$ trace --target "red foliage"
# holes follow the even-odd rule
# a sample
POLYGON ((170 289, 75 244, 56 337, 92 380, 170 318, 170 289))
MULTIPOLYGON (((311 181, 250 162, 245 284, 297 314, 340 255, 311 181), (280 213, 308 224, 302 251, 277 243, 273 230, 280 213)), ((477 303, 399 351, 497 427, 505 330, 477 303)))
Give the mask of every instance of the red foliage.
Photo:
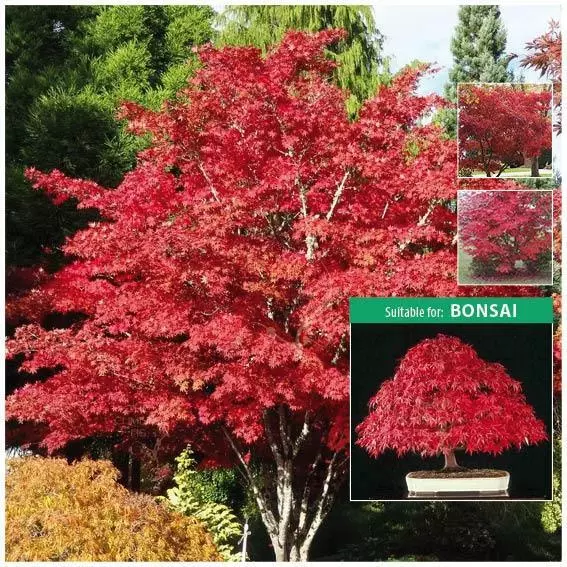
POLYGON ((348 451, 348 296, 402 295, 533 294, 538 290, 456 287, 455 215, 447 204, 456 194, 456 152, 454 142, 444 139, 439 127, 419 121, 443 102, 437 96, 416 96, 415 87, 425 68, 405 70, 363 107, 358 120, 350 122, 344 108, 345 94, 329 81, 330 62, 322 56, 325 46, 341 37, 341 32, 327 31, 312 36, 292 32, 265 59, 255 48, 202 49, 202 68, 177 101, 154 113, 131 103, 122 110, 133 132, 152 134, 153 144, 139 156, 138 166, 112 191, 87 181, 71 179, 56 171, 46 174, 30 169, 27 176, 59 202, 74 196, 82 207, 97 207, 104 218, 68 239, 63 250, 74 260, 38 288, 9 302, 8 317, 27 321, 8 343, 8 355, 25 354, 24 371, 53 368, 52 378, 24 386, 7 399, 7 416, 47 424, 49 432, 42 442, 53 452, 73 439, 118 433, 125 443, 155 443, 180 449, 189 441, 211 461, 230 457, 226 432, 241 445, 242 452, 269 450, 266 433, 281 418, 290 436, 298 438, 304 421, 309 421, 310 449, 323 445, 328 454, 348 451), (85 314, 70 327, 42 328, 43 316, 52 312, 85 314))
POLYGON ((494 175, 499 176, 508 167, 523 164, 524 160, 536 157, 544 150, 551 148, 552 140, 551 119, 550 115, 551 93, 547 87, 532 88, 528 89, 521 85, 484 85, 464 84, 459 86, 458 99, 458 109, 459 169, 465 168, 482 170, 489 176, 494 175))
POLYGON ((554 88, 554 102, 559 115, 558 120, 554 126, 560 133, 561 129, 561 90, 562 92, 561 69, 562 37, 559 23, 552 20, 549 25, 548 31, 544 34, 527 43, 526 48, 529 54, 522 59, 521 66, 537 69, 540 73, 541 77, 547 77, 553 82, 554 88))
POLYGON ((408 351, 401 361, 393 378, 384 382, 369 404, 371 412, 357 428, 358 438, 357 443, 375 457, 392 448, 399 455, 414 451, 424 456, 435 456, 461 448, 468 453, 481 452, 498 454, 510 447, 537 443, 547 439, 544 423, 534 415, 533 408, 526 402, 519 382, 511 378, 501 364, 488 362, 480 358, 474 348, 455 337, 439 335, 435 338, 423 340, 408 351))
POLYGON ((531 266, 536 269, 538 260, 544 256, 550 261, 552 250, 552 191, 519 191, 463 191, 459 193, 458 207, 459 221, 459 238, 465 252, 488 269, 501 274, 513 273, 517 270, 516 262, 522 261, 527 269, 531 266))

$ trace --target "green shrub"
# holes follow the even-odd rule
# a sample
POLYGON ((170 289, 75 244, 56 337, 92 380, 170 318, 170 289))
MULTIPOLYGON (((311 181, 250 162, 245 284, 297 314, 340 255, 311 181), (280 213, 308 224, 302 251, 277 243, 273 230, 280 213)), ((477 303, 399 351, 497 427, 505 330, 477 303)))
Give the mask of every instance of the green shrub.
POLYGON ((231 509, 225 504, 208 501, 211 494, 209 487, 199 479, 199 475, 195 468, 195 462, 190 449, 185 449, 177 459, 177 470, 174 476, 175 487, 167 491, 167 501, 173 509, 186 515, 194 517, 201 521, 207 528, 211 534, 219 552, 225 560, 232 561, 240 559, 240 555, 236 549, 237 542, 242 534, 242 527, 231 509))

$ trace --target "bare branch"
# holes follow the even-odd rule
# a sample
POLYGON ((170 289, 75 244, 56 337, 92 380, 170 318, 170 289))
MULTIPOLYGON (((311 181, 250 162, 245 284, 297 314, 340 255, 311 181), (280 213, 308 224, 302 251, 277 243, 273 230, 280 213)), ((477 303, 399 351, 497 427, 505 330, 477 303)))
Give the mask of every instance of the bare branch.
POLYGON ((281 403, 278 407, 279 427, 283 450, 285 458, 291 454, 291 442, 289 433, 289 429, 285 413, 285 408, 281 403))
POLYGON ((421 217, 420 218, 417 224, 418 228, 424 225, 431 214, 435 208, 437 204, 435 201, 431 201, 431 202, 425 214, 421 217))
POLYGON ((264 426, 269 445, 277 465, 278 469, 283 469, 283 458, 273 433, 269 418, 268 410, 265 410, 263 413, 264 426))
POLYGON ((202 163, 199 162, 198 167, 204 177, 209 185, 212 194, 214 198, 217 202, 221 202, 217 191, 212 182, 210 178, 206 172, 202 164, 202 163))
POLYGON ((256 500, 260 512, 269 531, 274 535, 278 533, 278 527, 276 519, 273 513, 270 509, 260 489, 255 481, 250 469, 237 445, 228 432, 225 427, 221 428, 231 447, 235 453, 243 468, 256 500))
POLYGON ((335 475, 335 464, 339 453, 335 451, 328 465, 327 471, 317 506, 310 525, 309 529, 305 538, 304 545, 308 545, 312 539, 325 516, 329 508, 329 505, 332 501, 334 495, 330 492, 331 484, 335 475))
POLYGON ((292 450, 292 455, 294 459, 299 452, 300 448, 304 441, 310 433, 311 413, 310 410, 306 411, 303 426, 301 431, 299 435, 294 442, 292 450))
POLYGON ((342 179, 335 192, 331 206, 326 216, 326 221, 330 221, 337 205, 344 190, 345 184, 350 174, 351 173, 347 170, 344 175, 342 179))
POLYGON ((346 344, 345 346, 346 333, 342 333, 339 343, 339 344, 331 361, 331 364, 335 365, 338 361, 339 358, 341 354, 345 349, 346 344))

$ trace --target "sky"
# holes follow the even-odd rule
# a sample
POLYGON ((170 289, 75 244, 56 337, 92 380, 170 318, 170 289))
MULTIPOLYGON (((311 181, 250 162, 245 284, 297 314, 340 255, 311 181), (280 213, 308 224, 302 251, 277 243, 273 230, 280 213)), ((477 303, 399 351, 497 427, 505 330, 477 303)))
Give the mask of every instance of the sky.
MULTIPOLYGON (((441 69, 436 75, 423 80, 420 89, 423 93, 432 91, 442 94, 444 85, 448 79, 448 71, 452 64, 452 56, 450 50, 450 42, 457 22, 458 5, 432 6, 393 6, 375 5, 374 10, 377 27, 385 37, 383 50, 385 55, 390 56, 393 71, 416 59, 437 64, 441 69)), ((507 32, 507 53, 525 54, 525 43, 546 32, 550 19, 560 20, 560 5, 506 5, 500 7, 502 19, 507 32)), ((539 73, 522 69, 525 82, 540 82, 539 73)), ((513 60, 511 66, 516 72, 518 64, 517 60, 513 60)))

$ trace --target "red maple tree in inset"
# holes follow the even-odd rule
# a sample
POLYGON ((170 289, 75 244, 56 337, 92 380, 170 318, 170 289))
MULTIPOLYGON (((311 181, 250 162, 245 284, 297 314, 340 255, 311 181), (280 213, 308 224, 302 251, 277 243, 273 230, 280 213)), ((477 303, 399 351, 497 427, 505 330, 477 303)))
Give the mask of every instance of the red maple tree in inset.
POLYGON ((356 429, 358 436, 356 443, 376 458, 389 448, 401 456, 411 451, 425 457, 445 456, 445 469, 459 468, 454 451, 461 450, 470 454, 480 452, 496 455, 509 448, 538 443, 548 438, 544 423, 535 416, 533 408, 526 402, 520 383, 509 376, 503 365, 482 360, 474 348, 456 337, 439 334, 434 339, 426 339, 409 349, 400 362, 393 378, 384 382, 369 403, 370 413, 356 429))
POLYGON ((540 86, 526 85, 460 84, 458 91, 458 120, 459 170, 462 174, 463 170, 482 170, 488 177, 501 175, 507 168, 521 166, 529 159, 533 176, 539 176, 539 156, 543 151, 552 147, 551 106, 551 89, 544 85, 540 86))
POLYGON ((530 274, 551 275, 552 235, 552 191, 459 191, 458 210, 459 243, 463 250, 473 258, 471 268, 475 275, 484 276, 502 275, 524 272, 530 274))

